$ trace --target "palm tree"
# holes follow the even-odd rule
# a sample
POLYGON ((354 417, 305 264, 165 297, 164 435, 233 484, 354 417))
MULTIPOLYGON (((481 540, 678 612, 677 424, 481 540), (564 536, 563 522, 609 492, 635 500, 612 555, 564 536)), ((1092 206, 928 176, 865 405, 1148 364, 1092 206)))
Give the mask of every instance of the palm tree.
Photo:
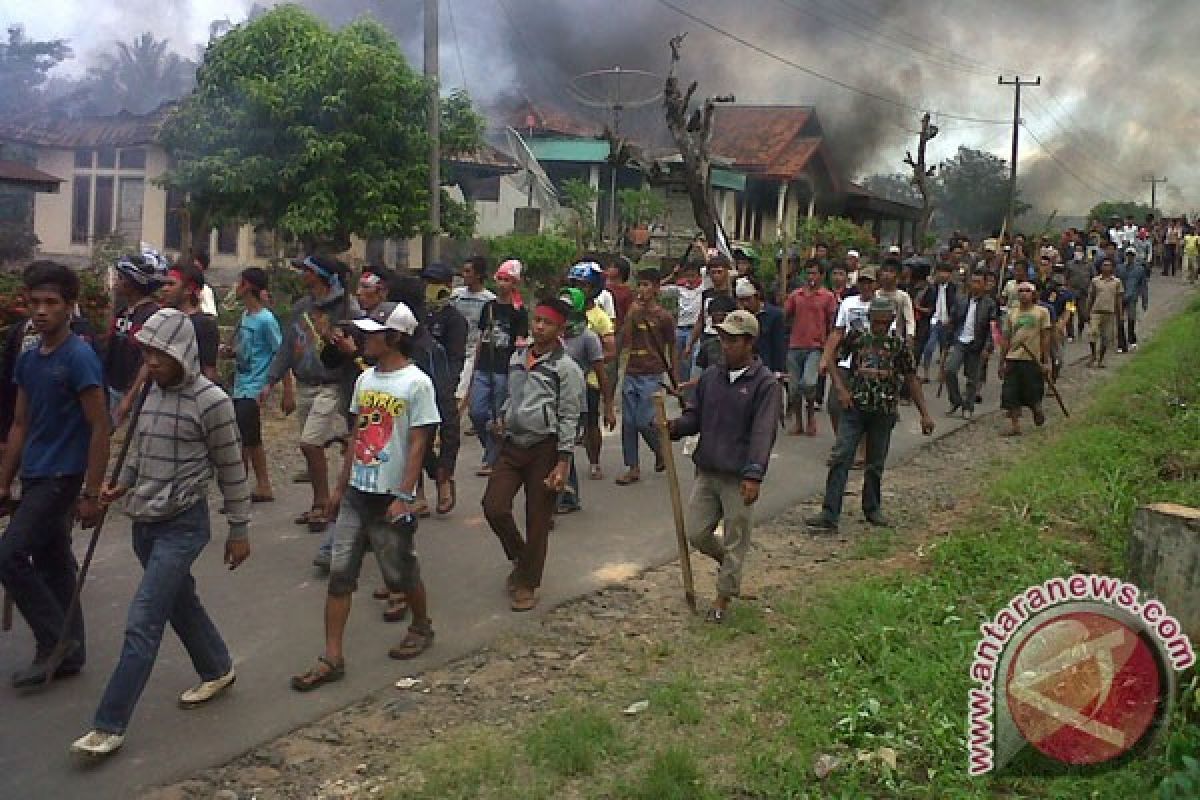
POLYGON ((115 51, 102 55, 100 66, 89 69, 89 81, 92 86, 97 111, 111 113, 123 110, 138 114, 147 113, 165 102, 176 99, 187 93, 194 86, 196 63, 169 50, 168 39, 159 40, 146 31, 131 42, 116 42, 115 51))

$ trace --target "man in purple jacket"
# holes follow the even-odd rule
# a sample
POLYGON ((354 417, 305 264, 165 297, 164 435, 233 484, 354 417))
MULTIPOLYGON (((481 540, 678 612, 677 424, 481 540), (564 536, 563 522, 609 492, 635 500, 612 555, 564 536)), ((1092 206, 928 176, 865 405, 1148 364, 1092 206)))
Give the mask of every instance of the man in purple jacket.
POLYGON ((710 622, 722 623, 731 599, 739 594, 743 561, 749 548, 754 506, 765 476, 781 413, 782 391, 773 373, 753 353, 759 333, 758 319, 746 310, 731 311, 717 327, 725 364, 708 368, 700 379, 691 401, 680 417, 668 423, 672 441, 699 433, 699 443, 692 457, 698 471, 687 511, 686 527, 691 545, 718 562, 717 595, 706 617, 710 622), (723 520, 724 536, 718 541, 713 532, 723 520))

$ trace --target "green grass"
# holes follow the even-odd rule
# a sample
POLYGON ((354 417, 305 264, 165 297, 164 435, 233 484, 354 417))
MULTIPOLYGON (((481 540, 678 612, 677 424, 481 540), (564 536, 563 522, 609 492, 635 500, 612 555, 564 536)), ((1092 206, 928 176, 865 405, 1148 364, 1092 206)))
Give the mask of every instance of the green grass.
MULTIPOLYGON (((637 657, 635 673, 611 678, 596 701, 607 712, 573 708, 535 720, 526 730, 523 748, 506 748, 486 738, 467 748, 440 746, 422 792, 398 797, 498 797, 517 786, 523 797, 558 796, 569 782, 571 796, 605 798, 976 798, 1005 797, 1177 800, 1200 786, 1200 766, 1183 760, 1200 752, 1200 704, 1193 679, 1165 736, 1146 755, 1107 772, 1042 774, 1020 766, 984 780, 968 777, 965 736, 968 670, 980 623, 1026 586, 1083 569, 1121 575, 1133 510, 1141 504, 1167 500, 1200 507, 1200 483, 1162 477, 1162 462, 1200 443, 1200 306, 1173 319, 1075 416, 1043 435, 1029 438, 1015 457, 995 468, 982 502, 956 531, 937 539, 921 571, 823 580, 787 598, 772 598, 773 613, 741 603, 721 629, 696 623, 673 642, 654 645, 661 658, 637 657), (842 764, 823 780, 815 778, 812 765, 822 754, 838 758, 842 764), (632 718, 615 717, 622 706, 637 697, 651 701, 648 710, 632 718), (895 751, 896 769, 874 753, 895 751)), ((855 559, 878 558, 906 541, 903 532, 855 550, 855 559)))

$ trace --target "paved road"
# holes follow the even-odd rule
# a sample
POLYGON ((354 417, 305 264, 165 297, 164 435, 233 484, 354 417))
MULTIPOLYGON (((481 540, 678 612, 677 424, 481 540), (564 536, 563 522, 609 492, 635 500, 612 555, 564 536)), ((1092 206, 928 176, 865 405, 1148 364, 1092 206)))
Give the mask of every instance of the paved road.
MULTIPOLYGON (((470 475, 479 453, 473 439, 464 446, 459 484, 460 506, 450 517, 423 522, 418 540, 437 636, 434 648, 408 666, 386 658, 386 649, 402 636, 403 626, 384 623, 368 593, 379 581, 371 562, 347 633, 348 678, 308 696, 288 689, 287 676, 311 664, 323 647, 321 620, 325 585, 309 565, 318 539, 290 523, 290 517, 307 505, 307 487, 284 486, 278 503, 260 510, 252 526, 253 557, 234 574, 222 568, 220 546, 210 546, 196 566, 200 592, 235 656, 239 678, 232 692, 210 707, 185 712, 175 706, 178 693, 195 681, 188 658, 169 632, 121 753, 98 767, 80 770, 67 755, 68 744, 85 730, 118 653, 126 608, 140 573, 129 546, 129 522, 115 517, 97 552, 85 595, 90 659, 85 673, 36 696, 21 696, 0 682, 0 798, 126 798, 143 788, 176 780, 199 768, 224 763, 255 746, 390 685, 396 678, 466 655, 504 631, 529 627, 549 608, 674 557, 675 543, 665 479, 652 473, 638 485, 624 488, 611 484, 620 464, 619 439, 607 438, 602 456, 608 482, 584 481, 584 512, 562 519, 552 539, 541 606, 529 616, 509 613, 502 588, 508 566, 478 507, 483 481, 470 475)), ((824 460, 832 440, 824 416, 818 438, 780 436, 760 505, 760 515, 769 516, 819 492, 825 480, 824 460)), ((19 618, 11 633, 0 635, 0 676, 25 665, 31 650, 30 635, 19 618)), ((915 409, 905 409, 891 446, 894 459, 922 443, 915 409)), ((1151 317, 1179 307, 1183 282, 1154 277, 1151 317)), ((944 418, 945 399, 930 401, 939 436, 965 423, 944 418)), ((985 392, 984 411, 996 408, 998 385, 993 376, 985 392)), ((1082 357, 1087 345, 1072 344, 1068 357, 1082 357)), ((213 516, 218 542, 224 535, 222 519, 213 516)), ((850 499, 846 513, 858 513, 850 499)))

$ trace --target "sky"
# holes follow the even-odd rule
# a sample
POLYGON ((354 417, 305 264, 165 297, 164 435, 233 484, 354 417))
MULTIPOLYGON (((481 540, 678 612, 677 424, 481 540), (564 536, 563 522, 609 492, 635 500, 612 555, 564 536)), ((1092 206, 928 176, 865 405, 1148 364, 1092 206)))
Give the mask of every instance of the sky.
MULTIPOLYGON (((667 38, 688 31, 680 74, 700 81, 699 95, 735 93, 739 102, 814 104, 841 166, 854 175, 904 171, 904 149, 914 147, 921 109, 933 110, 942 133, 930 144, 929 160, 937 163, 965 144, 1009 158, 1013 90, 996 84, 997 75, 1042 76, 1043 86, 1024 90, 1019 167, 1027 196, 1036 202, 1038 213, 1081 214, 1100 199, 1150 199, 1145 175, 1168 175, 1169 183, 1159 186, 1159 206, 1169 213, 1200 209, 1200 168, 1192 157, 1191 137, 1200 122, 1200 106, 1192 73, 1194 42, 1200 41, 1200 19, 1191 0, 1004 0, 449 0, 441 0, 441 61, 444 86, 465 86, 477 100, 488 102, 522 91, 570 104, 568 88, 574 75, 615 64, 662 74, 667 66, 667 38), (817 71, 859 90, 851 92, 804 70, 817 71)), ((0 0, 0 22, 24 24, 30 36, 69 38, 79 58, 61 68, 77 74, 99 49, 149 30, 189 57, 206 41, 212 19, 243 20, 252 0, 40 0, 0 0)), ((335 25, 369 13, 391 29, 419 66, 422 0, 302 0, 335 25)))

